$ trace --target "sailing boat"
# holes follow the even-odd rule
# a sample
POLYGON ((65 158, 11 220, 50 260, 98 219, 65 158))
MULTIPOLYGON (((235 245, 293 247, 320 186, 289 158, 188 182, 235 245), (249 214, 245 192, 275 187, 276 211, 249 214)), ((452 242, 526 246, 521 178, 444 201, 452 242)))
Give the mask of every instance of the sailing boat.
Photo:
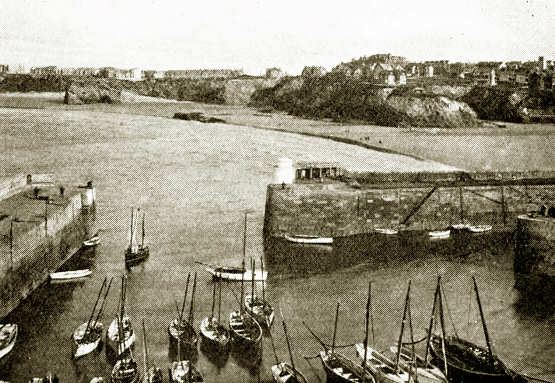
POLYGON ((104 327, 100 321, 104 308, 105 302, 113 280, 113 278, 111 278, 106 290, 99 310, 95 319, 93 320, 97 305, 106 284, 107 278, 105 278, 99 292, 88 321, 78 326, 72 335, 74 348, 72 353, 74 360, 84 356, 96 350, 100 350, 102 346, 102 338, 104 327))
POLYGON ((118 357, 133 347, 135 342, 135 334, 129 317, 125 314, 125 310, 127 278, 126 276, 122 276, 122 283, 120 297, 119 311, 115 318, 110 325, 107 332, 107 345, 115 352, 117 357, 118 357))
POLYGON ((271 366, 272 377, 276 383, 307 383, 308 381, 304 375, 300 371, 296 369, 289 339, 286 324, 284 320, 282 314, 282 324, 288 348, 290 359, 290 363, 284 362, 280 362, 277 357, 277 354, 275 354, 275 348, 272 339, 272 345, 274 349, 274 353, 276 357, 276 364, 271 366))
POLYGON ((141 242, 139 245, 136 240, 136 235, 137 227, 136 223, 138 219, 139 212, 138 208, 136 214, 133 208, 131 208, 130 242, 128 247, 125 252, 125 263, 127 268, 138 265, 145 261, 149 256, 149 247, 144 245, 145 233, 145 215, 143 212, 142 219, 142 229, 141 242))
POLYGON ((131 348, 132 343, 129 342, 131 335, 134 342, 135 336, 128 318, 124 316, 125 303, 126 281, 125 276, 122 276, 122 294, 120 304, 120 310, 116 318, 116 326, 117 336, 110 336, 111 325, 108 331, 108 339, 117 343, 117 350, 116 354, 118 358, 111 372, 111 383, 137 383, 139 379, 138 365, 133 358, 131 348), (127 326, 124 319, 127 318, 127 326), (129 354, 125 353, 129 349, 129 354))
POLYGON ((160 368, 153 366, 149 368, 148 365, 148 351, 147 344, 145 323, 143 318, 142 322, 143 336, 143 355, 144 373, 143 377, 145 383, 163 383, 163 376, 162 371, 160 368))
MULTIPOLYGON (((246 310, 260 325, 268 329, 270 328, 273 322, 274 316, 274 310, 272 306, 265 300, 265 283, 266 282, 262 281, 262 296, 261 298, 255 295, 255 281, 253 277, 251 280, 251 295, 246 295, 244 302, 246 310)), ((252 259, 251 269, 254 270, 255 268, 255 263, 252 259)), ((263 273, 263 269, 263 262, 261 258, 261 269, 263 273)))
POLYGON ((240 267, 232 266, 226 266, 202 263, 204 262, 194 261, 197 263, 206 266, 206 271, 210 273, 215 280, 220 279, 232 281, 250 280, 253 279, 256 281, 265 281, 267 277, 267 273, 262 270, 254 270, 256 269, 247 270, 245 266, 246 241, 247 221, 247 213, 245 213, 244 222, 243 249, 243 255, 242 264, 240 267))
MULTIPOLYGON (((327 382, 346 383, 359 383, 364 382, 371 383, 375 383, 376 381, 369 371, 365 369, 348 358, 340 354, 335 351, 335 343, 337 328, 339 309, 340 305, 338 301, 336 309, 335 322, 331 350, 303 321, 303 323, 307 329, 320 344, 325 349, 320 352, 320 358, 327 377, 327 382)), ((366 326, 366 334, 368 331, 368 326, 366 326)))
POLYGON ((452 382, 504 382, 519 383, 528 381, 524 377, 511 370, 493 353, 478 290, 477 283, 473 276, 473 282, 480 313, 482 324, 487 345, 487 349, 471 342, 454 336, 445 337, 445 328, 443 318, 443 309, 440 282, 440 278, 438 278, 439 302, 439 313, 441 321, 442 331, 442 336, 435 335, 431 335, 430 344, 430 350, 434 358, 443 364, 446 373, 452 382))
MULTIPOLYGON (((369 347, 366 352, 369 359, 366 362, 366 367, 372 371, 380 382, 395 383, 413 382, 417 381, 421 383, 446 383, 446 379, 437 368, 420 366, 415 361, 416 355, 414 351, 414 343, 412 327, 412 322, 410 306, 410 289, 411 283, 409 282, 405 302, 399 338, 395 351, 396 358, 394 362, 381 353, 369 347), (401 353, 401 349, 405 324, 408 317, 410 329, 411 343, 413 346, 412 354, 401 353)), ((356 347, 358 355, 363 359, 364 351, 364 347, 359 343, 356 347)))
POLYGON ((202 341, 201 346, 205 351, 221 356, 227 354, 229 350, 229 345, 230 337, 229 330, 221 323, 221 294, 222 292, 221 279, 218 284, 219 293, 218 306, 218 314, 217 319, 214 315, 216 296, 216 283, 213 284, 213 295, 211 316, 204 318, 200 324, 200 333, 202 341))
MULTIPOLYGON (((183 352, 188 355, 197 351, 198 335, 193 325, 194 313, 194 299, 196 287, 196 281, 197 275, 195 272, 191 299, 189 317, 187 321, 183 318, 184 309, 190 280, 190 274, 188 274, 187 283, 184 296, 181 310, 178 311, 178 317, 172 320, 168 327, 169 342, 172 353, 179 352, 183 352)), ((178 354, 178 358, 180 358, 181 354, 178 354)))
POLYGON ((204 378, 198 369, 193 364, 192 360, 182 360, 181 355, 181 342, 177 340, 177 361, 173 361, 169 369, 169 379, 170 383, 187 383, 204 382, 204 378))

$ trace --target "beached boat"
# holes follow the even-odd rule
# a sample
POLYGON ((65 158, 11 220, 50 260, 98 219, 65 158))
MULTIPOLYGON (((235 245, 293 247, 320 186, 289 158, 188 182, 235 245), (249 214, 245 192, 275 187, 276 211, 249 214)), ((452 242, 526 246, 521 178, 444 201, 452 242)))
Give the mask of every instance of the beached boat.
POLYGON ((300 234, 292 235, 284 234, 284 238, 290 242, 294 243, 303 244, 326 245, 333 245, 333 237, 324 237, 312 235, 304 235, 300 234))
POLYGON ((50 279, 51 283, 79 282, 84 280, 92 274, 92 271, 88 269, 81 270, 75 270, 71 271, 55 272, 50 274, 50 279))
MULTIPOLYGON (((262 297, 257 296, 255 293, 255 283, 254 279, 251 279, 251 295, 246 295, 244 301, 246 312, 253 317, 261 326, 269 329, 273 323, 274 315, 274 310, 272 306, 266 301, 265 296, 265 281, 262 282, 262 297)), ((255 264, 253 259, 250 267, 255 270, 255 264)), ((263 262, 261 258, 261 269, 263 273, 263 269, 264 271, 263 262)))
POLYGON ((487 232, 492 230, 492 226, 488 225, 476 225, 474 226, 468 226, 468 230, 473 233, 482 233, 487 232))
POLYGON ((104 329, 104 325, 100 321, 104 308, 107 296, 111 286, 112 278, 105 291, 103 299, 95 319, 94 315, 98 303, 105 286, 107 278, 105 278, 99 292, 88 321, 79 325, 72 335, 73 343, 74 346, 72 354, 74 359, 80 358, 102 347, 102 337, 104 329))
POLYGON ((445 230, 443 231, 432 231, 428 233, 430 239, 445 239, 450 237, 450 230, 445 230))
POLYGON ((394 235, 398 234, 398 230, 394 229, 382 228, 374 228, 374 231, 380 234, 389 235, 394 235))
POLYGON ((441 335, 430 335, 429 348, 434 359, 439 366, 443 366, 447 376, 451 382, 456 382, 460 383, 467 382, 502 383, 500 382, 521 383, 529 381, 519 374, 509 369, 497 356, 493 354, 485 319, 475 278, 473 276, 474 287, 475 291, 487 345, 487 349, 471 342, 454 336, 444 336, 445 330, 443 316, 443 306, 440 289, 441 289, 440 283, 441 277, 438 277, 438 283, 435 296, 433 312, 434 314, 436 299, 439 303, 439 314, 441 318, 442 330, 441 335))
POLYGON ((18 334, 18 328, 17 324, 0 324, 0 370, 8 367, 11 356, 12 351, 16 343, 18 334))
POLYGON ((96 246, 100 244, 100 238, 98 234, 97 234, 92 237, 84 241, 82 244, 83 247, 92 247, 96 246))
POLYGON ((129 358, 125 358, 117 361, 114 366, 111 373, 111 383, 135 383, 139 382, 139 375, 137 363, 133 359, 129 358))
POLYGON ((107 337, 107 347, 110 347, 118 357, 124 354, 134 346, 136 336, 130 319, 125 313, 126 289, 126 283, 127 277, 122 275, 122 285, 120 299, 119 309, 115 319, 111 323, 108 329, 106 339, 107 337))
POLYGON ((197 350, 198 338, 199 338, 193 323, 194 319, 194 299, 196 287, 196 280, 197 274, 195 273, 191 298, 189 316, 186 321, 183 316, 188 289, 190 278, 190 274, 188 275, 186 288, 181 309, 177 312, 178 317, 173 319, 168 326, 168 330, 170 349, 173 353, 177 353, 179 359, 182 352, 188 355, 197 350))
POLYGON ((193 365, 191 361, 186 360, 184 361, 177 361, 172 363, 170 370, 170 383, 187 383, 204 382, 204 378, 198 369, 193 365))
MULTIPOLYGON (((447 380, 441 370, 437 367, 428 362, 427 364, 422 357, 416 354, 413 356, 412 351, 402 346, 400 356, 400 366, 404 371, 408 371, 412 368, 416 367, 415 373, 417 373, 419 383, 447 383, 447 380), (415 361, 415 367, 413 367, 415 361)), ((398 346, 391 346, 390 349, 393 354, 397 354, 398 346)))
POLYGON ((213 291, 212 310, 211 315, 203 319, 200 324, 200 333, 202 342, 201 347, 206 351, 217 356, 226 356, 229 350, 230 335, 228 329, 221 323, 221 294, 222 290, 221 281, 218 284, 219 293, 218 306, 218 314, 217 319, 214 314, 216 297, 216 283, 213 287, 213 291))
POLYGON ((145 233, 145 215, 143 212, 142 219, 142 229, 141 242, 142 243, 138 244, 136 238, 137 225, 138 217, 140 209, 138 209, 136 213, 132 207, 131 212, 130 240, 130 241, 125 253, 125 263, 127 268, 133 267, 142 263, 149 257, 149 247, 144 245, 145 233))

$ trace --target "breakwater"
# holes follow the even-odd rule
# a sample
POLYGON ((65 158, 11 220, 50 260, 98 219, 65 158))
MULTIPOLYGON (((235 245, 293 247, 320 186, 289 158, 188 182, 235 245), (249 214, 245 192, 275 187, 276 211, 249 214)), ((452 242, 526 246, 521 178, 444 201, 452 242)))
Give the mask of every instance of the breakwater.
POLYGON ((3 179, 3 194, 0 200, 0 228, 1 232, 0 241, 0 294, 1 298, 0 318, 4 317, 12 311, 38 287, 48 279, 50 273, 58 269, 80 248, 82 241, 91 235, 95 223, 94 188, 65 188, 50 181, 51 176, 19 176, 3 179))

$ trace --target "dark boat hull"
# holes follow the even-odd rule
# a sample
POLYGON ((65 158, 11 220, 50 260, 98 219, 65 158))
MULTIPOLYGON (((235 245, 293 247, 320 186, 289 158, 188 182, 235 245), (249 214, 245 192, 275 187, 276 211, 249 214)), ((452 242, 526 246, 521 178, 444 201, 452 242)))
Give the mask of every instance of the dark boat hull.
POLYGON ((197 353, 198 339, 198 335, 192 325, 187 322, 182 322, 182 327, 178 333, 176 326, 176 319, 168 326, 169 348, 170 354, 179 357, 176 359, 195 359, 197 353), (179 352, 182 355, 178 355, 179 352))
POLYGON ((139 249, 136 253, 131 251, 132 250, 128 248, 125 253, 125 263, 127 268, 137 266, 141 264, 146 261, 149 257, 149 247, 145 247, 143 248, 139 248, 139 249))
MULTIPOLYGON (((452 337, 445 338, 447 366, 447 375, 450 382, 457 383, 526 383, 526 379, 508 369, 501 360, 494 356, 493 364, 485 362, 485 357, 488 353, 487 350, 470 342, 452 337)), ((431 343, 431 351, 435 364, 440 367, 444 365, 444 360, 441 345, 441 339, 437 336, 433 336, 431 343)))

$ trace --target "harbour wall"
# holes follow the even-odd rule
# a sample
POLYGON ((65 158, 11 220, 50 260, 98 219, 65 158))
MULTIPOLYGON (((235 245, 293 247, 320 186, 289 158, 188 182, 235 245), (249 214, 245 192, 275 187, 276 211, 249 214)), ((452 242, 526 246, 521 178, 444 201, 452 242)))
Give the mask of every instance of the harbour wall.
MULTIPOLYGON (((87 207, 82 205, 82 190, 73 190, 50 200, 47 207, 44 200, 37 200, 30 198, 24 202, 25 208, 36 213, 34 219, 22 221, 20 216, 10 215, 9 219, 16 219, 12 225, 10 236, 9 224, 3 226, 3 232, 0 241, 0 308, 0 318, 4 317, 12 311, 38 287, 48 279, 50 273, 56 271, 78 251, 81 246, 83 240, 89 237, 94 229, 95 206, 87 207)), ((27 185, 19 189, 19 193, 28 195, 32 194, 27 185)), ((16 193, 13 198, 19 198, 16 193)))
POLYGON ((330 237, 343 237, 372 232, 378 229, 415 230, 428 231, 443 230, 452 225, 463 223, 474 225, 491 225, 497 230, 514 230, 517 215, 533 210, 539 205, 555 197, 555 186, 502 186, 446 187, 438 188, 432 192, 433 186, 400 185, 386 182, 378 185, 360 185, 353 187, 341 182, 297 183, 289 185, 268 185, 267 192, 264 231, 266 237, 282 237, 286 234, 300 234, 330 237))

